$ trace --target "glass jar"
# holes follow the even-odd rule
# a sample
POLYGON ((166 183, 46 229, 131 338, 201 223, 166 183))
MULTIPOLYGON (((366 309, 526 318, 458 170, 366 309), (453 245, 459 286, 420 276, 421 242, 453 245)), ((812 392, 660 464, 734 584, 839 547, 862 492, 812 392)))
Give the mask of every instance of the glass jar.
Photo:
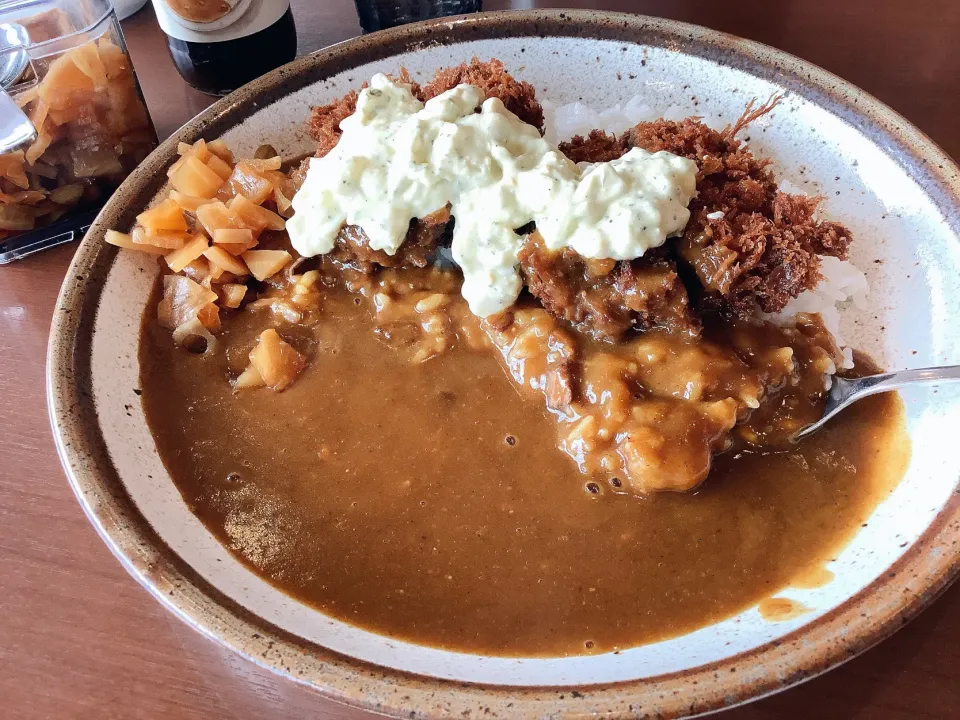
POLYGON ((6 25, 7 47, 0 51, 0 60, 23 70, 5 84, 5 90, 29 120, 30 138, 0 155, 0 264, 74 238, 84 231, 100 207, 123 180, 157 145, 157 139, 119 26, 109 0, 0 0, 0 30, 6 25))

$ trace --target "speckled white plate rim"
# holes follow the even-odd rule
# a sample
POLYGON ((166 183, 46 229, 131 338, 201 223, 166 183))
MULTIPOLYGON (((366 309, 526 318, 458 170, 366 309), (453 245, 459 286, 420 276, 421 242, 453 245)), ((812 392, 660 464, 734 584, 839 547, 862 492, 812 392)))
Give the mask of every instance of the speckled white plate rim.
MULTIPOLYGON (((90 471, 89 458, 80 458, 70 432, 65 430, 65 419, 72 409, 63 405, 65 398, 63 380, 77 370, 72 357, 73 342, 66 353, 63 340, 73 338, 84 322, 69 320, 70 309, 84 306, 80 301, 92 299, 86 292, 91 281, 83 277, 84 267, 95 272, 106 268, 97 266, 96 260, 112 262, 111 250, 93 246, 98 231, 101 235, 106 225, 117 221, 116 208, 119 199, 115 198, 112 215, 107 209, 101 216, 73 265, 57 306, 48 362, 50 406, 59 451, 81 504, 101 534, 128 569, 171 609, 209 636, 232 647, 255 660, 256 651, 262 643, 245 641, 242 637, 227 637, 215 627, 217 616, 207 612, 198 617, 186 598, 171 599, 168 582, 180 573, 161 578, 156 575, 166 569, 158 564, 170 561, 159 553, 151 554, 157 562, 144 564, 131 557, 130 538, 124 535, 130 528, 107 527, 117 516, 108 517, 104 514, 108 509, 103 503, 108 496, 95 490, 96 478, 81 473, 90 471), (72 331, 67 338, 56 334, 68 328, 72 331)), ((621 24, 627 34, 651 28, 664 33, 719 42, 724 53, 731 52, 728 46, 733 43, 746 55, 765 53, 780 61, 784 66, 796 65, 812 79, 817 74, 832 80, 830 76, 784 55, 757 45, 689 26, 643 18, 595 13, 553 12, 514 14, 495 13, 485 17, 480 16, 463 21, 442 21, 419 27, 412 26, 381 36, 371 36, 324 51, 318 55, 353 49, 362 51, 364 44, 375 44, 380 40, 411 41, 423 42, 426 29, 475 27, 488 29, 498 28, 497 24, 538 23, 554 28, 556 23, 580 23, 584 25, 600 23, 609 30, 621 24)), ((382 673, 377 669, 360 666, 354 661, 332 658, 332 662, 337 662, 354 667, 360 674, 360 678, 343 678, 348 684, 307 682, 325 687, 339 699, 383 712, 394 713, 411 710, 418 715, 444 714, 456 707, 476 708, 485 701, 507 716, 515 716, 502 692, 486 689, 478 696, 465 690, 451 691, 449 683, 432 682, 391 673, 380 676, 377 691, 363 700, 358 692, 362 687, 370 689, 364 675, 382 673), (417 687, 417 696, 401 702, 390 702, 398 686, 406 686, 411 693, 417 687), (444 701, 437 704, 436 691, 444 695, 444 701), (379 687, 385 681, 389 687, 379 687), (340 684, 340 693, 334 686, 340 684), (425 681, 428 687, 420 687, 425 681)), ((873 120, 901 137, 898 150, 907 152, 939 166, 930 169, 934 182, 923 186, 933 195, 944 193, 950 198, 951 219, 956 220, 956 167, 925 138, 893 113, 840 80, 832 84, 832 91, 854 96, 861 106, 873 110, 873 120)), ((559 712, 579 712, 600 710, 634 712, 620 702, 623 696, 632 696, 631 685, 669 684, 669 678, 654 678, 637 683, 628 683, 618 686, 614 698, 604 698, 603 688, 590 688, 589 695, 582 693, 568 694, 564 700, 558 700, 558 694, 536 690, 532 694, 543 693, 540 698, 524 697, 521 704, 513 703, 518 714, 522 703, 523 715, 559 712), (603 700, 603 708, 595 704, 603 700)), ((311 64, 308 58, 281 70, 219 103, 198 120, 187 124, 173 139, 167 141, 146 165, 154 168, 141 168, 141 172, 155 175, 156 167, 165 163, 178 139, 191 137, 212 127, 232 113, 243 107, 244 97, 248 100, 265 86, 281 84, 298 65, 311 64), (206 125, 208 119, 214 125, 206 125)), ((656 707, 658 711, 668 715, 706 711, 751 695, 775 689, 799 678, 789 677, 779 682, 774 682, 765 691, 763 682, 748 688, 730 688, 729 683, 719 682, 731 691, 720 693, 721 687, 714 687, 712 692, 696 692, 682 702, 644 704, 644 709, 656 707)), ((884 621, 879 623, 880 631, 860 637, 861 643, 850 643, 860 650, 884 635, 890 619, 898 613, 903 616, 912 614, 942 588, 957 570, 955 549, 952 560, 937 566, 930 582, 920 589, 884 621)), ((957 505, 955 497, 938 516, 943 526, 929 530, 913 550, 919 550, 924 542, 932 542, 945 549, 957 533, 956 523, 957 505), (951 518, 954 524, 948 527, 947 522, 951 518)), ((802 671, 803 679, 816 671, 816 666, 826 667, 835 663, 844 653, 833 653, 826 663, 809 663, 802 671)), ((150 181, 140 176, 136 196, 146 198, 144 187, 150 181)), ((132 178, 117 195, 131 194, 133 185, 132 178)), ((278 671, 278 663, 259 661, 267 667, 278 671)), ((280 671, 298 679, 289 666, 284 670, 281 663, 280 671)), ((514 691, 518 700, 530 693, 514 691)), ((68 394, 78 399, 75 385, 68 394)), ((315 57, 312 61, 322 63, 325 58, 315 57)), ((820 625, 826 624, 832 618, 823 618, 820 625)), ((855 118, 862 120, 862 116, 853 111, 855 118)), ((903 557, 900 563, 907 564, 908 557, 903 557)), ((262 636, 251 640, 264 640, 262 636)))

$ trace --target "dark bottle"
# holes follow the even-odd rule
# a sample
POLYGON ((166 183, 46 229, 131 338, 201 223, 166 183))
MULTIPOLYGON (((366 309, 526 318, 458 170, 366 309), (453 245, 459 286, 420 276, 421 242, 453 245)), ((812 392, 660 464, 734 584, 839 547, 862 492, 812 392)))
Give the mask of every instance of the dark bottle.
POLYGON ((434 18, 478 12, 482 9, 482 0, 355 0, 361 28, 366 32, 371 32, 413 22, 434 18))
POLYGON ((295 58, 297 46, 296 28, 289 0, 152 0, 161 27, 166 33, 170 55, 181 76, 192 86, 207 94, 224 95, 295 58))

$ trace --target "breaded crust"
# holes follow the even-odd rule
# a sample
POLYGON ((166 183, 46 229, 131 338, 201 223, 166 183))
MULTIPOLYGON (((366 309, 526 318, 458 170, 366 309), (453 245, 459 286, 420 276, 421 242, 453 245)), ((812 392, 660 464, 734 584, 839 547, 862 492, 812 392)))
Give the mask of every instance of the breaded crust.
POLYGON ((738 315, 749 316, 757 310, 779 313, 791 299, 820 282, 820 255, 832 255, 846 260, 851 239, 849 231, 838 223, 819 221, 814 214, 822 198, 782 193, 768 167, 771 161, 755 157, 736 137, 737 133, 775 107, 777 99, 756 108, 750 103, 737 123, 717 132, 693 117, 678 121, 660 120, 638 124, 618 138, 598 130, 560 145, 560 149, 576 162, 599 162, 618 158, 635 146, 651 152, 665 151, 692 159, 698 164, 697 197, 690 203, 691 219, 676 247, 677 254, 695 270, 706 292, 721 295, 721 304, 738 315))
MULTIPOLYGON (((575 162, 602 162, 619 158, 634 147, 677 154, 697 162, 697 196, 690 204, 691 218, 681 238, 646 257, 630 262, 592 261, 570 250, 551 252, 533 234, 519 255, 522 275, 530 292, 553 314, 598 337, 617 338, 632 329, 664 328, 696 333, 700 323, 676 268, 679 261, 693 269, 689 290, 697 306, 716 308, 746 317, 758 311, 779 312, 793 298, 820 282, 820 254, 846 258, 851 237, 846 227, 814 217, 821 198, 787 194, 779 191, 766 159, 755 157, 736 136, 750 123, 772 111, 779 98, 757 107, 751 102, 736 123, 718 132, 692 117, 679 121, 658 120, 639 124, 618 137, 598 130, 560 144, 560 150, 575 162)), ((512 113, 543 131, 543 112, 531 85, 514 79, 497 59, 482 62, 474 57, 471 63, 441 70, 422 87, 413 83, 404 69, 399 76, 419 99, 426 101, 464 82, 478 85, 490 97, 498 97, 512 113)), ((412 220, 408 238, 394 257, 368 248, 361 229, 347 226, 339 235, 333 258, 369 273, 381 267, 425 266, 444 239, 450 212, 444 210, 428 219, 412 220)), ((352 91, 336 102, 313 109, 308 129, 318 144, 317 157, 326 154, 340 139, 339 123, 356 109, 357 93, 352 91)))

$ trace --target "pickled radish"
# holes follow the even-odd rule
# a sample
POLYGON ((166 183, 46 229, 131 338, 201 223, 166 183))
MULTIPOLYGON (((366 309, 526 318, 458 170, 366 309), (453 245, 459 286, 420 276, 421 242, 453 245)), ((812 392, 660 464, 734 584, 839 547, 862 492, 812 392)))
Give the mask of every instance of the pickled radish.
POLYGON ((246 228, 242 229, 224 228, 213 231, 213 243, 233 255, 240 255, 244 252, 256 246, 257 242, 253 235, 252 231, 246 228))
POLYGON ((201 206, 215 201, 208 198, 199 198, 187 195, 173 189, 170 193, 170 198, 174 200, 182 209, 191 212, 195 212, 201 206))
POLYGON ((223 183, 223 179, 215 172, 208 167, 194 155, 187 155, 183 159, 181 164, 170 177, 171 185, 178 191, 188 195, 203 198, 213 198, 223 183))
POLYGON ((210 152, 218 157, 225 162, 232 165, 234 162, 234 156, 232 152, 224 141, 219 139, 207 143, 207 148, 210 152))
POLYGON ((204 235, 196 235, 193 240, 187 243, 183 248, 173 251, 164 258, 172 271, 178 272, 191 262, 201 257, 209 245, 208 240, 204 235))
POLYGON ((217 174, 224 181, 228 180, 233 172, 233 168, 226 162, 217 156, 212 154, 211 153, 205 164, 217 174))
POLYGON ((230 308, 238 308, 242 302, 247 291, 247 286, 240 284, 231 284, 223 284, 221 288, 222 296, 222 302, 225 307, 230 308))
POLYGON ((261 333, 258 344, 250 353, 250 363, 256 370, 265 385, 279 392, 289 387, 306 364, 305 358, 297 352, 295 348, 283 340, 275 329, 270 328, 261 333))
POLYGON ((275 231, 283 231, 286 226, 285 220, 277 214, 252 202, 243 195, 238 195, 229 202, 229 208, 238 214, 248 225, 258 229, 267 229, 275 231))
POLYGON ((176 231, 183 232, 187 231, 188 227, 183 211, 177 202, 171 198, 167 198, 155 206, 138 215, 136 219, 138 224, 151 231, 176 231))
POLYGON ((247 229, 244 221, 239 214, 230 209, 220 201, 213 201, 199 207, 196 211, 196 217, 207 233, 212 236, 218 229, 247 229))
POLYGON ((273 276, 285 267, 292 258, 289 252, 281 250, 250 250, 240 254, 251 274, 259 281, 263 281, 273 276))
POLYGON ((246 161, 239 161, 233 169, 228 181, 234 195, 242 195, 255 205, 260 205, 270 197, 274 189, 273 183, 258 172, 258 170, 246 161))
POLYGON ((141 245, 133 242, 131 235, 112 230, 107 230, 104 240, 108 243, 125 249, 136 250, 152 254, 163 255, 169 252, 164 249, 149 245, 141 245))
POLYGON ((151 232, 139 226, 134 228, 132 235, 133 242, 138 245, 149 245, 167 250, 178 250, 183 248, 192 237, 186 232, 169 231, 151 232))
POLYGON ((211 264, 219 267, 238 276, 248 275, 248 271, 246 266, 242 260, 226 251, 221 247, 215 245, 206 249, 203 254, 211 264))

